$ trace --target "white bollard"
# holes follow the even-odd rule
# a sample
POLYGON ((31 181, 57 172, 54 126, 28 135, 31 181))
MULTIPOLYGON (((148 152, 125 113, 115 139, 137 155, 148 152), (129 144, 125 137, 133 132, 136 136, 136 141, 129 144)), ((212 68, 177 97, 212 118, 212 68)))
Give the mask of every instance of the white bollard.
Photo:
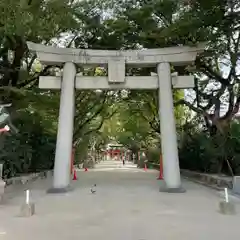
POLYGON ((228 193, 228 189, 227 188, 223 189, 225 190, 225 200, 227 204, 229 202, 228 193))
POLYGON ((6 185, 5 181, 0 178, 0 203, 4 202, 3 201, 4 194, 5 190, 5 185, 6 185))
POLYGON ((26 190, 26 204, 29 204, 30 202, 30 191, 28 190, 26 190))
POLYGON ((25 201, 25 202, 21 207, 21 211, 20 216, 25 217, 29 217, 35 214, 35 205, 34 203, 30 201, 30 190, 26 190, 25 201))
POLYGON ((228 190, 226 187, 224 190, 224 194, 225 198, 224 201, 220 201, 219 206, 220 213, 224 214, 225 215, 235 215, 236 213, 235 205, 233 203, 229 202, 229 199, 228 190))

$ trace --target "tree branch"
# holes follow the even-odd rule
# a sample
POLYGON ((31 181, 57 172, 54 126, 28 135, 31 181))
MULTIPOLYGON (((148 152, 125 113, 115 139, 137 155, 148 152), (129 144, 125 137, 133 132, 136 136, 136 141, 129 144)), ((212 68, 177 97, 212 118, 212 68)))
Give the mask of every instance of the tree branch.
POLYGON ((35 81, 37 81, 40 75, 43 76, 49 75, 48 74, 48 70, 54 66, 47 66, 43 69, 44 70, 32 78, 29 79, 18 84, 17 85, 18 88, 22 88, 25 87, 30 84, 34 82, 35 81))
POLYGON ((188 107, 195 112, 200 114, 204 113, 202 112, 204 111, 194 106, 190 103, 183 99, 180 100, 173 104, 175 105, 173 106, 184 105, 188 107))
POLYGON ((96 112, 95 110, 95 113, 85 120, 78 128, 75 132, 74 135, 74 139, 77 134, 78 136, 78 134, 83 128, 85 126, 95 118, 104 108, 104 103, 102 103, 101 108, 100 106, 96 112))
POLYGON ((197 58, 196 62, 196 66, 206 74, 209 78, 214 79, 218 81, 222 84, 226 86, 227 86, 231 83, 226 79, 222 77, 222 76, 217 73, 213 71, 213 69, 199 58, 197 58))
MULTIPOLYGON (((76 118, 77 120, 82 117, 82 116, 88 114, 86 113, 91 111, 98 105, 99 99, 98 99, 96 100, 95 101, 92 105, 92 106, 88 108, 86 104, 86 106, 85 111, 82 111, 76 115, 76 118)), ((106 100, 106 95, 105 95, 103 100, 101 104, 103 105, 101 106, 103 106, 106 100)))

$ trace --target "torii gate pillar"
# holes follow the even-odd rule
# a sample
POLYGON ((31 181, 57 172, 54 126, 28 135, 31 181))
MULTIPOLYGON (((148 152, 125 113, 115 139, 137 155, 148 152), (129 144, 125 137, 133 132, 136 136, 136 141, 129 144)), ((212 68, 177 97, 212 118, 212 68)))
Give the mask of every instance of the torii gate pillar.
POLYGON ((73 132, 75 103, 74 105, 75 97, 75 84, 76 68, 74 63, 70 62, 65 62, 63 69, 63 75, 61 85, 60 109, 59 112, 58 128, 56 148, 54 170, 53 185, 51 189, 48 190, 49 193, 62 193, 67 192, 70 188, 70 176, 69 171, 71 162, 72 144, 73 132))
POLYGON ((170 65, 169 63, 161 63, 157 65, 157 70, 159 81, 159 106, 161 141, 162 153, 163 159, 166 160, 163 165, 164 178, 165 182, 165 186, 160 186, 160 191, 173 192, 186 192, 181 186, 180 172, 178 154, 177 139, 175 121, 173 100, 171 80, 171 76, 170 65))

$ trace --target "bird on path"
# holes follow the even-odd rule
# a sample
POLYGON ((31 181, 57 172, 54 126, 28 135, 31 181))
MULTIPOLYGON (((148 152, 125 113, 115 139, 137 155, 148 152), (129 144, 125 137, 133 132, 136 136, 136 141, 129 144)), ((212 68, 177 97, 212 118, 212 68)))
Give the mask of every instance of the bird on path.
POLYGON ((96 184, 94 184, 91 189, 91 193, 94 194, 96 193, 96 184))

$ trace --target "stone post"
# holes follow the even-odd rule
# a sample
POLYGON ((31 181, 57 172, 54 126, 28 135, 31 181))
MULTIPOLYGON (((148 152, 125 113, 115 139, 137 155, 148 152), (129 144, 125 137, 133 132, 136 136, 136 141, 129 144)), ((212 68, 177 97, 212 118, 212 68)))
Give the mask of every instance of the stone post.
POLYGON ((180 172, 178 154, 177 141, 175 121, 173 101, 171 77, 170 64, 165 62, 161 63, 157 66, 157 70, 159 81, 159 107, 160 123, 161 139, 161 143, 163 162, 163 170, 165 185, 160 188, 160 191, 169 192, 183 192, 185 191, 181 186, 180 172))
POLYGON ((71 161, 72 148, 72 144, 74 121, 74 114, 75 88, 75 84, 76 68, 73 62, 66 62, 63 68, 63 75, 61 85, 61 91, 60 106, 59 117, 57 138, 55 160, 54 166, 53 187, 47 191, 50 193, 60 193, 67 192, 70 188, 70 170, 69 172, 71 161))
POLYGON ((5 190, 5 186, 6 184, 4 180, 2 179, 3 171, 3 165, 4 164, 0 163, 0 204, 2 200, 4 195, 5 190))

